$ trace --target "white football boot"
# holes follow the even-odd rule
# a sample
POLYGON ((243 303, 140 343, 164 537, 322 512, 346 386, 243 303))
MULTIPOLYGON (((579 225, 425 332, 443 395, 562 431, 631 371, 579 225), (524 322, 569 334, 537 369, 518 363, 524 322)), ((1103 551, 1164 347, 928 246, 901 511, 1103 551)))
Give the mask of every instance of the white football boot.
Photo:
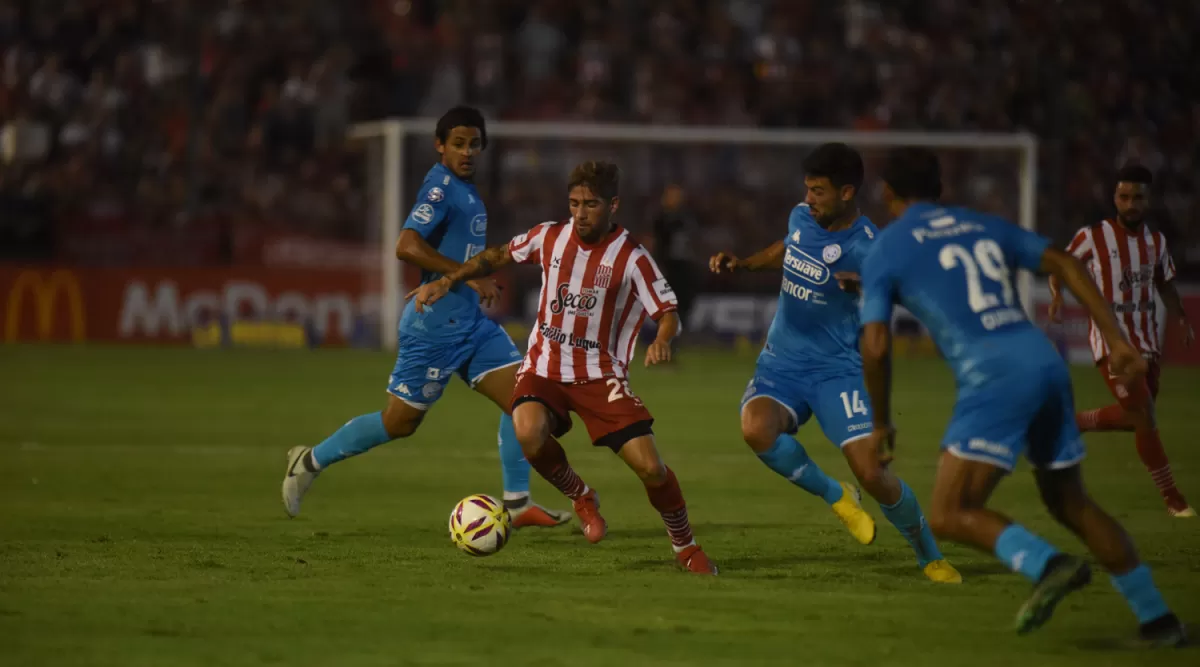
POLYGON ((295 517, 299 514, 302 499, 313 482, 320 473, 319 471, 308 471, 303 462, 303 457, 311 451, 310 447, 298 446, 290 449, 287 455, 288 464, 282 486, 282 496, 285 510, 290 517, 295 517))
POLYGON ((1195 509, 1189 506, 1187 506, 1182 509, 1177 510, 1168 507, 1168 511, 1171 516, 1177 518, 1193 518, 1197 517, 1197 513, 1195 509))

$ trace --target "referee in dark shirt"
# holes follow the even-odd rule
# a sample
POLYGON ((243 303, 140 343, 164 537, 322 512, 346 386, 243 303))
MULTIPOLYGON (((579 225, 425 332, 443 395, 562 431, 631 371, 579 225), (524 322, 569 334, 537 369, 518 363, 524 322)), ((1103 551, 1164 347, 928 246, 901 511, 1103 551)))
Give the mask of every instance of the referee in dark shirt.
POLYGON ((665 188, 661 197, 661 210, 653 221, 654 257, 677 296, 680 321, 684 324, 683 333, 687 332, 687 325, 698 287, 698 272, 694 261, 693 244, 698 232, 698 222, 686 208, 684 192, 680 186, 672 184, 665 188))

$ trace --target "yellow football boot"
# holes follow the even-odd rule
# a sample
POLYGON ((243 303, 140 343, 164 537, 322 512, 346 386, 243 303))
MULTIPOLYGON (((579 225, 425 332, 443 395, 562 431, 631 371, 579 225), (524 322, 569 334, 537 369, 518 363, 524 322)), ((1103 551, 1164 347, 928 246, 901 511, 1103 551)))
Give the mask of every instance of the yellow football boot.
POLYGON ((923 571, 926 577, 932 581, 939 583, 961 584, 963 581, 962 575, 945 559, 929 562, 924 568, 923 571))
POLYGON ((864 545, 870 545, 875 539, 877 530, 874 519, 862 508, 860 502, 861 494, 857 488, 844 482, 839 482, 844 496, 831 506, 834 513, 857 541, 864 545))

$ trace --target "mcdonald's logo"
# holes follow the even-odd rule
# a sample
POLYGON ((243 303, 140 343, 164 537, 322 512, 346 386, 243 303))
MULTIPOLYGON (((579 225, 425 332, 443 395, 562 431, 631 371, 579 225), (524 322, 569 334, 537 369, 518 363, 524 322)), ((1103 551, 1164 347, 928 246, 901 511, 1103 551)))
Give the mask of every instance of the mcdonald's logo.
POLYGON ((18 275, 9 292, 6 311, 5 340, 9 342, 16 341, 20 334, 20 326, 26 294, 32 295, 33 300, 37 340, 45 340, 53 336, 56 313, 56 306, 60 293, 67 299, 69 329, 72 342, 82 342, 86 339, 84 309, 80 283, 73 272, 65 270, 52 270, 47 279, 41 271, 23 271, 18 275))

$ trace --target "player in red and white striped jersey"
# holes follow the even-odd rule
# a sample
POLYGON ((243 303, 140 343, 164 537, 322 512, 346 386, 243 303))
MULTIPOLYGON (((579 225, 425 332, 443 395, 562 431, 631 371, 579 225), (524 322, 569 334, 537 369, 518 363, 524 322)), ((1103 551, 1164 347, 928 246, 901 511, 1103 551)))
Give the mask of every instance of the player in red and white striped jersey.
MULTIPOLYGON (((1117 400, 1117 404, 1077 413, 1077 421, 1082 431, 1133 431, 1138 453, 1163 497, 1171 514, 1177 517, 1197 516, 1177 488, 1155 423, 1154 408, 1159 386, 1161 340, 1156 309, 1156 292, 1166 307, 1168 324, 1179 328, 1188 346, 1194 341, 1194 333, 1189 324, 1174 282, 1175 268, 1162 234, 1144 225, 1152 174, 1143 166, 1127 166, 1119 172, 1114 197, 1117 216, 1080 229, 1068 247, 1068 251, 1084 262, 1103 295, 1108 299, 1125 335, 1149 361, 1149 370, 1145 378, 1132 385, 1121 384, 1107 368, 1108 349, 1094 322, 1090 322, 1089 337, 1094 359, 1117 400)), ((1052 299, 1050 314, 1055 321, 1060 319, 1062 296, 1056 281, 1052 277, 1050 284, 1052 299)))
POLYGON ((638 334, 647 315, 658 322, 658 335, 646 352, 646 366, 671 360, 671 341, 679 331, 676 296, 648 252, 611 218, 619 206, 619 169, 609 162, 585 162, 574 169, 567 188, 571 220, 544 223, 504 245, 483 251, 455 271, 414 291, 418 311, 430 307, 459 282, 484 276, 510 263, 539 264, 543 275, 537 323, 513 395, 513 419, 526 458, 536 471, 573 501, 587 540, 594 543, 604 538, 608 526, 598 512, 598 495, 574 472, 556 439, 571 429, 570 411, 580 416, 594 444, 613 449, 642 480, 652 505, 660 512, 678 560, 688 571, 715 575, 716 569, 694 540, 683 496, 674 473, 663 463, 654 443, 651 414, 628 386, 628 368, 638 334))
POLYGON ((627 230, 617 228, 595 245, 586 244, 574 233, 571 221, 545 223, 514 239, 509 246, 513 262, 541 264, 544 278, 539 300, 538 325, 530 335, 528 353, 520 372, 532 372, 543 378, 562 383, 613 378, 625 380, 638 333, 647 315, 657 321, 665 314, 676 310, 676 300, 671 288, 646 250, 634 241, 627 230))

